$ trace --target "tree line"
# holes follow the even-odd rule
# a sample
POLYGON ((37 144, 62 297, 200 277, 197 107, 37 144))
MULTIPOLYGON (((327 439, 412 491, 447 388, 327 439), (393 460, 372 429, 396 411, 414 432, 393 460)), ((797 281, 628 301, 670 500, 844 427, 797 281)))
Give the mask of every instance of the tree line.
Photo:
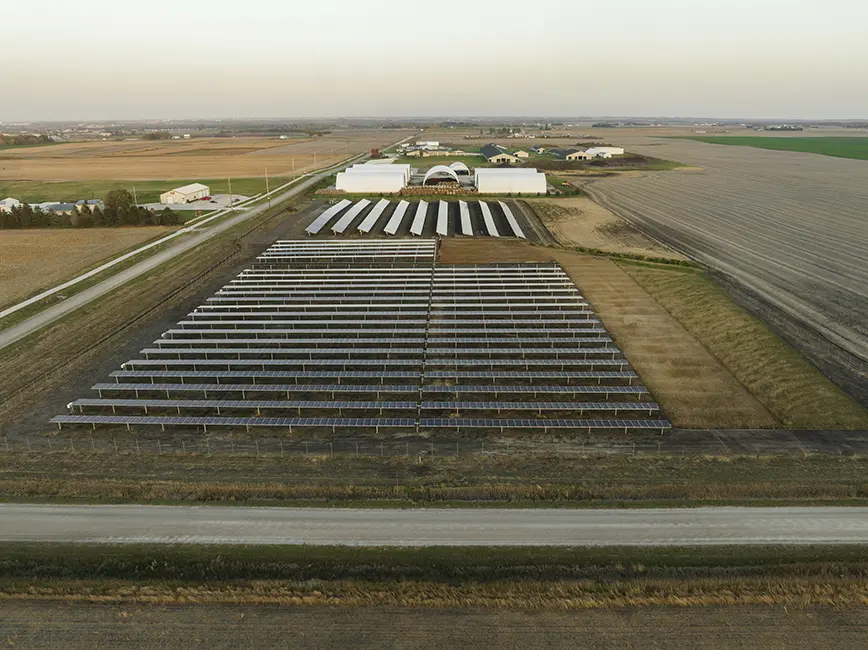
POLYGON ((48 135, 22 134, 13 135, 11 134, 0 134, 0 145, 11 146, 18 146, 44 144, 53 142, 48 135))
POLYGON ((0 229, 16 229, 64 227, 83 228, 98 227, 142 226, 161 226, 179 225, 185 222, 181 214, 168 208, 158 211, 135 205, 132 195, 126 190, 111 190, 103 199, 103 207, 83 205, 77 207, 69 214, 48 211, 26 204, 14 207, 8 212, 0 212, 0 229))

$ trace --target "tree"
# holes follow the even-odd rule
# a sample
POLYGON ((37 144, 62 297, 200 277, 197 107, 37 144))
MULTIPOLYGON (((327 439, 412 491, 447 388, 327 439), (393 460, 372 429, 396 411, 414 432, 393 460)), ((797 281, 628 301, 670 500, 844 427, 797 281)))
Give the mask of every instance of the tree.
POLYGON ((91 217, 93 227, 100 227, 104 225, 104 219, 102 210, 98 206, 94 206, 91 217))
POLYGON ((125 189, 120 189, 118 190, 110 190, 105 196, 103 202, 106 210, 110 209, 117 212, 123 207, 125 211, 135 204, 133 197, 129 191, 125 189))

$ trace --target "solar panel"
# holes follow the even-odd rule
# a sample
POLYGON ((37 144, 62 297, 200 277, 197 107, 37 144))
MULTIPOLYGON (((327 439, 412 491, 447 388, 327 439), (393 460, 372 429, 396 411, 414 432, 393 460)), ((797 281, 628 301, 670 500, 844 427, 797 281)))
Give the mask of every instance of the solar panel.
POLYGON ((498 202, 513 233, 517 238, 526 239, 524 234, 508 205, 501 201, 498 202))
POLYGON ((398 204, 384 229, 384 232, 391 235, 395 235, 400 225, 409 206, 409 202, 402 200, 398 204))
POLYGON ((486 202, 480 201, 479 204, 483 217, 484 224, 489 235, 493 237, 500 237, 499 233, 497 229, 489 206, 486 202))
POLYGON ((424 201, 419 201, 410 230, 411 234, 421 236, 425 223, 425 219, 427 214, 428 204, 424 201))
POLYGON ((331 228, 334 233, 343 233, 349 225, 371 202, 366 199, 362 199, 351 208, 331 228))
POLYGON ((340 212, 352 204, 352 202, 348 200, 342 200, 337 204, 329 208, 322 213, 307 227, 306 232, 311 235, 318 234, 329 220, 330 220, 340 212))
POLYGON ((331 393, 335 394, 348 393, 370 393, 374 394, 411 393, 417 394, 419 390, 419 385, 396 385, 378 384, 366 385, 344 384, 319 385, 313 384, 203 384, 145 383, 100 383, 93 385, 92 389, 100 392, 104 391, 121 392, 165 392, 169 393, 182 392, 200 392, 205 394, 213 392, 255 392, 296 393, 331 393))
POLYGON ((248 427, 301 427, 308 428, 312 427, 371 428, 415 428, 417 422, 413 419, 391 418, 307 418, 221 417, 127 416, 85 415, 62 415, 51 419, 51 422, 61 424, 113 424, 118 425, 207 426, 248 427))
POLYGON ((344 409, 367 410, 417 410, 418 404, 414 401, 333 401, 311 400, 195 400, 173 399, 79 399, 70 403, 70 409, 74 413, 77 406, 81 413, 81 408, 87 406, 133 408, 158 408, 233 409, 279 410, 296 409, 344 409))
POLYGON ((459 201, 459 205, 461 228, 462 234, 466 236, 472 236, 473 232, 469 208, 467 202, 463 201, 459 201))
POLYGON ((448 236, 448 202, 441 200, 439 202, 437 219, 436 224, 436 233, 441 236, 448 236))

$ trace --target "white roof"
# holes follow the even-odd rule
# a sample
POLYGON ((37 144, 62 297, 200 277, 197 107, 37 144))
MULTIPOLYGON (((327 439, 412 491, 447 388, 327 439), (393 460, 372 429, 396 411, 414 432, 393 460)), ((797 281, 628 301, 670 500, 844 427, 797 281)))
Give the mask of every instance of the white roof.
POLYGON ((0 204, 7 206, 16 206, 20 205, 20 201, 16 199, 9 197, 6 198, 0 201, 0 204))
POLYGON ((209 192, 209 187, 203 184, 199 183, 193 183, 188 185, 176 188, 169 191, 173 192, 177 192, 187 194, 202 191, 209 192))

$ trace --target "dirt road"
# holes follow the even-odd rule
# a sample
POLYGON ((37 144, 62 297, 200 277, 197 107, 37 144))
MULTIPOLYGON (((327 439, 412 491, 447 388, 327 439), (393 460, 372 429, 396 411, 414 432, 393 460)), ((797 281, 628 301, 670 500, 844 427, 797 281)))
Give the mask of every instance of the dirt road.
POLYGON ((0 509, 0 541, 25 542, 128 543, 175 543, 358 545, 391 546, 606 546, 629 545, 681 546, 737 544, 868 544, 868 507, 718 508, 649 509, 621 510, 471 509, 360 509, 115 505, 96 506, 74 505, 1 504, 0 509))

